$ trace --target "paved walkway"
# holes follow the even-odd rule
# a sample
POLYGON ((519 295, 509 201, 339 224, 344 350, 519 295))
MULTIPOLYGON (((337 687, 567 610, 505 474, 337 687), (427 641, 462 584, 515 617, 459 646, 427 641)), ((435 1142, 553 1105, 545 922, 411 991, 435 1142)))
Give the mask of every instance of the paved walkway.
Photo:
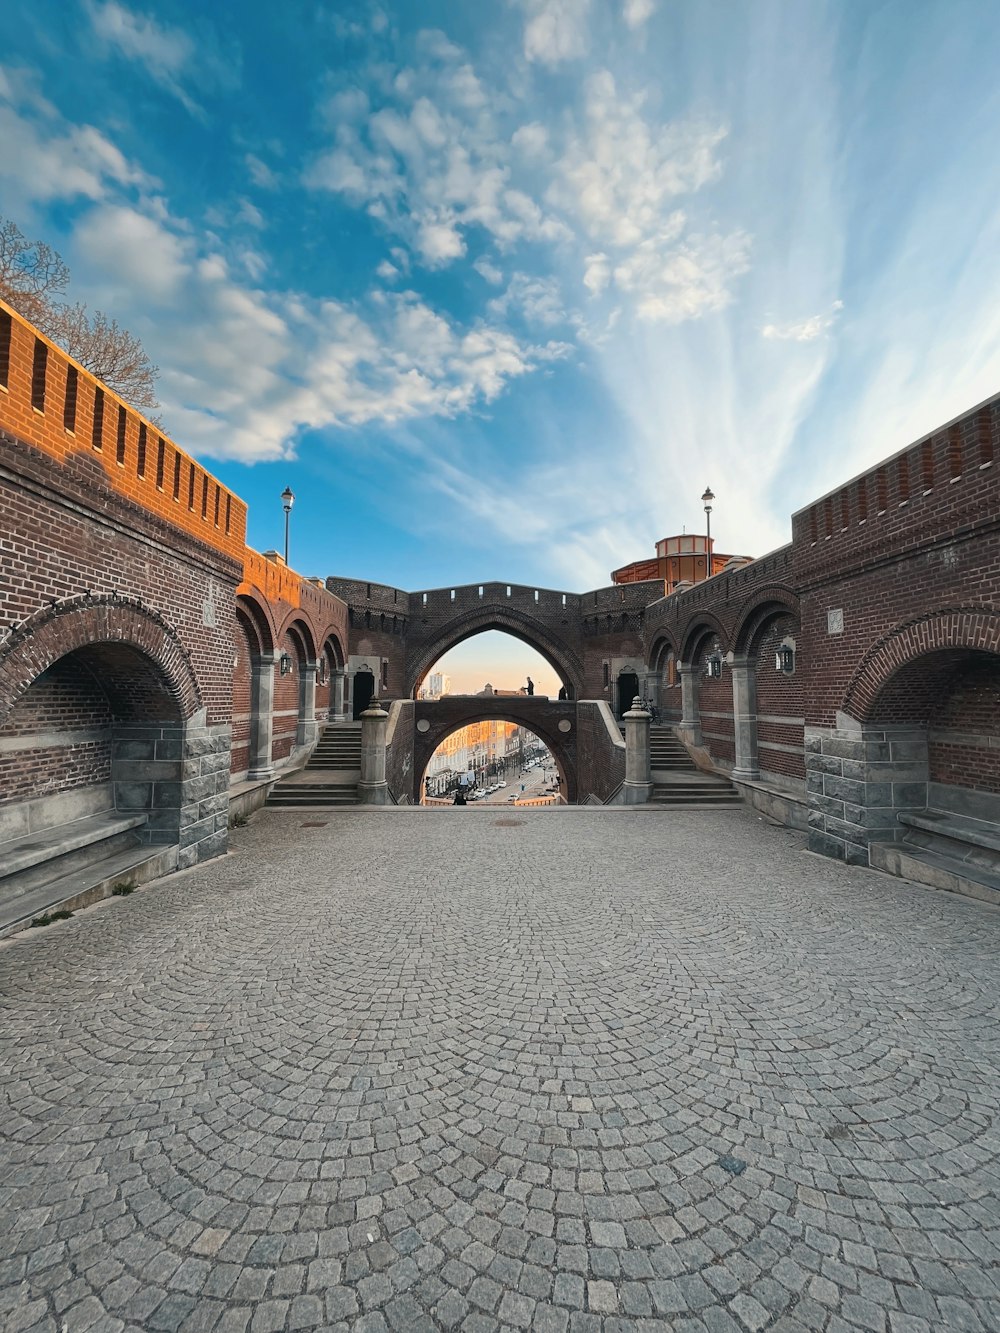
POLYGON ((234 836, 234 855, 0 948, 0 1326, 5 1330, 151 1330, 444 1329, 622 1333, 626 1330, 884 1330, 889 1333, 1000 1329, 1000 912, 807 855, 800 837, 764 824, 748 811, 454 810, 262 814, 234 836))

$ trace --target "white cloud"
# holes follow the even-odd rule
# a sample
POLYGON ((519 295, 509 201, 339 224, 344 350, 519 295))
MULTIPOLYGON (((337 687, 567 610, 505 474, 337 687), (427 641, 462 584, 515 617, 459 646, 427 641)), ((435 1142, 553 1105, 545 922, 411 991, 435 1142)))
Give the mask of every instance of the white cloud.
POLYGON ((23 206, 33 203, 82 198, 98 200, 116 186, 151 186, 155 183, 133 164, 99 131, 91 126, 58 126, 50 121, 38 122, 8 106, 0 105, 0 180, 4 180, 5 206, 11 210, 18 202, 23 206))
POLYGON ((611 276, 611 267, 607 255, 602 252, 586 256, 583 283, 593 295, 600 295, 606 288, 611 276))
POLYGON ((524 54, 528 60, 552 65, 584 56, 588 46, 588 33, 587 24, 590 8, 590 0, 521 0, 527 15, 523 39, 524 54))
POLYGON ((776 340, 789 340, 797 342, 811 342, 819 338, 832 327, 843 304, 840 300, 834 302, 828 312, 814 315, 806 319, 782 324, 769 323, 761 327, 761 334, 765 339, 776 340))
POLYGON ((127 285, 134 299, 141 303, 159 305, 173 301, 180 293, 191 264, 191 243, 172 232, 156 221, 133 208, 108 204, 94 209, 85 215, 77 229, 76 240, 83 256, 97 268, 115 272, 115 281, 127 285))
POLYGON ((115 51, 124 58, 142 64, 152 79, 179 101, 190 114, 202 117, 202 109, 186 90, 185 83, 192 82, 200 86, 232 86, 238 58, 230 52, 224 60, 215 50, 207 33, 199 32, 197 38, 183 29, 166 25, 147 15, 134 12, 116 0, 87 0, 86 9, 95 33, 107 49, 115 51))
POLYGON ((416 238, 416 247, 429 266, 434 267, 442 266, 464 255, 466 250, 465 243, 452 218, 426 218, 419 227, 416 238))
POLYGON ((554 278, 534 277, 525 273, 515 273, 504 293, 488 302, 488 311, 502 317, 507 317, 513 313, 518 313, 529 323, 548 327, 567 322, 568 316, 558 282, 554 278))
POLYGON ((376 268, 376 275, 386 281, 395 281, 400 275, 399 270, 388 260, 382 260, 376 268))
POLYGON ((278 189, 279 179, 269 166, 260 158, 254 154, 248 153, 245 159, 253 184, 259 188, 269 190, 278 189))
POLYGON ((486 257, 481 257, 473 263, 473 267, 485 281, 495 286, 499 286, 503 281, 503 272, 499 267, 486 257))
POLYGON ((633 29, 641 27, 652 15, 655 10, 655 0, 624 0, 623 15, 624 20, 628 27, 633 29))

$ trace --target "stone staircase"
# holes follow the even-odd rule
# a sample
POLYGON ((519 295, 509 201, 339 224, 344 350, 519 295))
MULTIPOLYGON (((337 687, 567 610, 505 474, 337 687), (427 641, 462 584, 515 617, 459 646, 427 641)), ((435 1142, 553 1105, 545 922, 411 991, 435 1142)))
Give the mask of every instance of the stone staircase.
POLYGON ((32 920, 55 911, 75 911, 109 896, 118 885, 137 886, 169 872, 176 866, 177 846, 151 846, 142 840, 141 832, 146 823, 146 814, 106 811, 43 830, 34 831, 0 843, 0 937, 17 933, 32 924, 32 920))
POLYGON ((650 804, 681 806, 729 806, 742 804, 742 799, 731 783, 723 777, 700 770, 691 759, 686 748, 670 727, 660 725, 650 727, 650 745, 653 788, 650 798, 650 804))
POLYGON ((872 866, 907 879, 949 892, 954 892, 1000 906, 1000 824, 941 810, 929 808, 921 811, 899 812, 898 821, 906 829, 901 842, 869 844, 869 858, 872 866))
POLYGON ((276 783, 269 793, 266 802, 267 808, 292 808, 352 806, 358 804, 357 785, 360 779, 361 757, 361 723, 336 723, 325 727, 305 767, 276 783))

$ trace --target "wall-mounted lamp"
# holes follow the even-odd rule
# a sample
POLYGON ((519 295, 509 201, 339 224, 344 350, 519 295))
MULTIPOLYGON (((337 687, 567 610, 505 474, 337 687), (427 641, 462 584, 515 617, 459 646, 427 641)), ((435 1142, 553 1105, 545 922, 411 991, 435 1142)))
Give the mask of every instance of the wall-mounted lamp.
POLYGON ((705 669, 705 673, 708 678, 720 678, 722 673, 722 659, 720 654, 713 654, 706 658, 705 669))
POLYGON ((289 654, 283 653, 280 657, 280 673, 282 677, 290 673, 292 669, 292 660, 289 654))
POLYGON ((780 672, 787 674, 794 674, 795 664, 795 649, 788 645, 783 645, 776 650, 775 659, 775 669, 780 672))

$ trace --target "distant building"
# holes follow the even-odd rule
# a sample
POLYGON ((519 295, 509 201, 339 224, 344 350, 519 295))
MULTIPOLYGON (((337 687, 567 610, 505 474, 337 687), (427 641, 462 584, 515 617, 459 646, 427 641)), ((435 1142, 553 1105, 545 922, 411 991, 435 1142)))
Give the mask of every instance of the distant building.
POLYGON ((446 673, 436 672, 429 674, 419 692, 419 698, 429 700, 434 700, 449 695, 451 688, 450 678, 446 673))
POLYGON ((720 573, 732 560, 742 565, 751 557, 739 557, 714 552, 714 541, 704 534, 683 534, 664 538, 657 542, 655 558, 632 563, 611 572, 613 584, 624 584, 650 580, 662 580, 664 584, 664 595, 669 595, 678 584, 685 582, 696 583, 720 573))

